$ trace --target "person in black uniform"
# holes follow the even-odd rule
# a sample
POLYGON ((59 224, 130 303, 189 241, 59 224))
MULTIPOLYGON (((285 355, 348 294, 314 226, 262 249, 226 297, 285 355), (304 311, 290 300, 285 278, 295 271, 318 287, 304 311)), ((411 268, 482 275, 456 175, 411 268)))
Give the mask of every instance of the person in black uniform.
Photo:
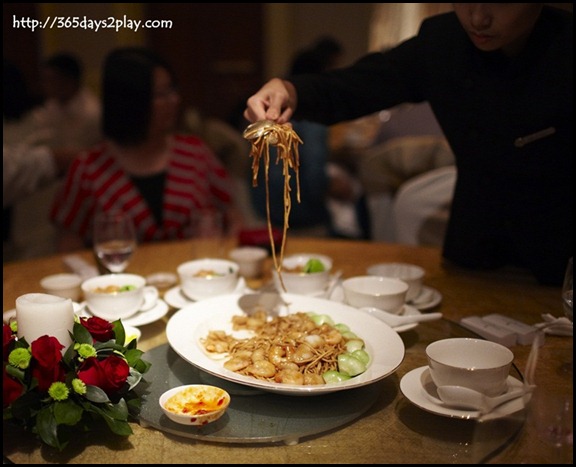
POLYGON ((572 13, 536 3, 454 3, 454 11, 425 19, 416 36, 385 52, 368 54, 349 67, 324 73, 293 76, 289 81, 274 78, 248 99, 244 117, 252 122, 268 118, 282 124, 293 118, 313 120, 328 124, 353 119, 406 102, 429 102, 454 152, 458 174, 449 223, 443 246, 443 257, 450 263, 473 269, 493 269, 511 265, 529 270, 540 284, 560 286, 568 257, 573 256, 573 150, 572 13))

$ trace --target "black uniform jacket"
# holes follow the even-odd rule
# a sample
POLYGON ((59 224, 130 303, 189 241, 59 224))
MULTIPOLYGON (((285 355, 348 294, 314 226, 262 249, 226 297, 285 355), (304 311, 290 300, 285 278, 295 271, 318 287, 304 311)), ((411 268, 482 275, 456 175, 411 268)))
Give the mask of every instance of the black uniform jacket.
POLYGON ((369 54, 350 67, 318 75, 301 75, 289 79, 296 87, 298 99, 294 120, 305 118, 329 124, 354 119, 405 102, 429 102, 455 154, 458 175, 443 252, 445 259, 462 266, 482 269, 510 265, 528 268, 541 283, 555 285, 561 284, 567 260, 572 255, 573 221, 573 150, 572 13, 545 7, 522 53, 510 60, 498 52, 485 53, 474 48, 453 12, 432 17, 424 21, 417 36, 386 52, 369 54))

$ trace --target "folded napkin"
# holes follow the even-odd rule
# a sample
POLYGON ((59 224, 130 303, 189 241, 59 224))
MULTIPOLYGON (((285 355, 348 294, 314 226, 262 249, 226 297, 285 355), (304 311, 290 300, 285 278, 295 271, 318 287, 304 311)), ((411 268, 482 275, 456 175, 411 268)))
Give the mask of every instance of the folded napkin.
POLYGON ((84 259, 77 255, 68 255, 63 258, 64 264, 73 272, 81 276, 83 280, 85 280, 98 275, 98 269, 94 266, 84 260, 84 259))
POLYGON ((558 318, 548 313, 549 314, 543 314, 541 315, 544 320, 544 322, 533 325, 537 328, 542 330, 545 334, 561 336, 573 336, 573 324, 568 318, 564 317, 558 318))

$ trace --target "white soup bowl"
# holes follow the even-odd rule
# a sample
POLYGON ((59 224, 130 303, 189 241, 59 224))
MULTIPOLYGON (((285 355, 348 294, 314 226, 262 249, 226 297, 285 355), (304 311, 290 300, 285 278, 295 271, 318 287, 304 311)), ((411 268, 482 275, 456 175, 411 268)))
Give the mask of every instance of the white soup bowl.
POLYGON ((135 314, 145 306, 145 294, 155 291, 157 299, 157 288, 146 285, 146 279, 142 276, 134 274, 122 273, 112 273, 93 277, 86 280, 81 285, 82 290, 89 312, 98 317, 111 321, 129 318, 135 314))
POLYGON ((284 292, 305 295, 315 294, 325 291, 329 282, 333 263, 331 258, 325 255, 306 253, 285 256, 282 262, 280 276, 277 270, 273 266, 272 271, 273 280, 276 288, 279 292, 284 292), (304 269, 309 260, 319 260, 323 265, 325 270, 316 272, 304 272, 304 269))
POLYGON ((206 258, 188 261, 181 264, 177 267, 177 271, 179 278, 182 291, 187 297, 193 300, 200 300, 224 294, 231 293, 235 290, 238 285, 239 279, 239 267, 238 263, 229 260, 213 258, 206 258))

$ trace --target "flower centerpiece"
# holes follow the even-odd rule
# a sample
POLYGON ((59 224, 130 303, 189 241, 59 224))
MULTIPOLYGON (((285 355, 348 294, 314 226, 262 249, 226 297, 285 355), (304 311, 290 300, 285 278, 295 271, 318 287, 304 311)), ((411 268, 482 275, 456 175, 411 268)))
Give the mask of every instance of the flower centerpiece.
POLYGON ((29 344, 24 337, 16 338, 17 322, 3 325, 3 419, 17 423, 38 436, 45 443, 60 450, 64 449, 73 435, 81 431, 90 431, 97 425, 106 426, 114 433, 125 437, 133 433, 128 421, 129 416, 137 413, 140 407, 140 399, 134 390, 150 367, 150 363, 141 359, 143 351, 137 349, 137 341, 133 339, 127 342, 124 327, 121 320, 110 322, 97 317, 86 318, 76 317, 72 333, 73 343, 62 353, 64 346, 53 336, 43 335, 29 344))

